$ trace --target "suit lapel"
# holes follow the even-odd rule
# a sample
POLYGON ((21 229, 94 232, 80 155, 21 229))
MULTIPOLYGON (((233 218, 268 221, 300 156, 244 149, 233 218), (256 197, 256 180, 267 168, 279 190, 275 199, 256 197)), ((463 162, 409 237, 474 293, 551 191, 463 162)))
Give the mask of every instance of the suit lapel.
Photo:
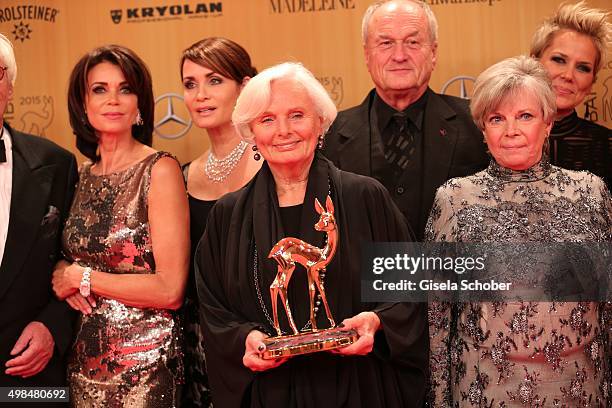
POLYGON ((431 182, 427 184, 438 186, 447 180, 450 173, 450 168, 455 149, 458 136, 458 131, 453 120, 457 114, 437 95, 432 92, 429 96, 425 117, 424 128, 425 139, 424 142, 424 170, 431 182))
POLYGON ((39 256, 31 253, 31 247, 38 234, 42 219, 47 209, 48 198, 56 168, 55 164, 42 167, 37 153, 30 148, 19 132, 10 129, 13 146, 13 164, 12 187, 9 227, 3 260, 0 266, 0 299, 4 294, 15 277, 22 271, 22 267, 28 256, 39 256))
POLYGON ((371 106, 374 96, 374 90, 372 90, 365 99, 351 115, 345 118, 345 121, 338 130, 339 144, 337 157, 339 158, 339 168, 348 169, 352 172, 359 174, 368 175, 373 177, 379 174, 384 164, 384 153, 380 136, 378 131, 375 125, 371 123, 370 116, 371 106), (370 153, 364 157, 364 152, 370 153))
POLYGON ((431 91, 428 99, 424 122, 424 142, 423 169, 425 177, 423 187, 422 201, 421 205, 424 212, 425 222, 428 215, 429 209, 436 191, 438 187, 448 180, 452 161, 454 154, 458 137, 458 130, 454 122, 457 113, 439 96, 431 91))

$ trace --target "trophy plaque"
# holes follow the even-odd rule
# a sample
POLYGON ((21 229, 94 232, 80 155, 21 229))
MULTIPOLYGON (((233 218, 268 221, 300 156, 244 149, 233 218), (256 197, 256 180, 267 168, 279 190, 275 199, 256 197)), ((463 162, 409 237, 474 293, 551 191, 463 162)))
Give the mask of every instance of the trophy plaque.
POLYGON ((359 337, 356 331, 352 329, 348 330, 337 327, 330 311, 326 296, 324 284, 325 269, 335 254, 339 240, 339 236, 334 215, 334 207, 331 199, 328 195, 325 209, 315 197, 315 208, 320 217, 314 227, 316 231, 325 232, 327 237, 326 243, 323 248, 316 247, 297 238, 290 237, 284 238, 277 242, 271 250, 268 257, 274 259, 278 264, 276 277, 270 287, 274 326, 277 336, 262 340, 267 347, 263 354, 263 359, 272 359, 346 347, 356 341, 359 337), (307 274, 310 305, 310 331, 299 332, 293 319, 287 295, 287 287, 297 263, 301 264, 305 269, 307 274), (318 329, 316 322, 316 313, 319 307, 314 305, 317 291, 331 327, 324 329, 318 329), (278 299, 279 295, 293 333, 285 336, 281 331, 278 318, 278 299))

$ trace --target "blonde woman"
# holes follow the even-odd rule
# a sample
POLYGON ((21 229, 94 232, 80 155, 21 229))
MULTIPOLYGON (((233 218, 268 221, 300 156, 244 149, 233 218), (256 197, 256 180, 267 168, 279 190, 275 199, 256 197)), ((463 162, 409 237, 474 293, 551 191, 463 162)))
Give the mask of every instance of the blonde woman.
MULTIPOLYGON (((531 46, 531 55, 540 60, 551 79, 556 98, 556 112, 554 124, 550 134, 550 154, 551 162, 562 167, 575 170, 588 170, 604 179, 609 189, 612 181, 612 132, 603 126, 579 117, 575 110, 589 94, 600 70, 604 65, 612 36, 612 25, 609 20, 609 12, 587 7, 583 1, 575 4, 564 4, 535 31, 531 46)), ((612 83, 604 85, 610 87, 612 83)))

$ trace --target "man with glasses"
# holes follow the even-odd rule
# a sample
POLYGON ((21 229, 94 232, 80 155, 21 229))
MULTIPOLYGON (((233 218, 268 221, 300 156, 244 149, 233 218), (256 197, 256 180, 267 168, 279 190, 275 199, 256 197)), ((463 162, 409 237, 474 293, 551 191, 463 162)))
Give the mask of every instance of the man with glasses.
POLYGON ((395 202, 408 220, 419 239, 423 238, 426 222, 437 188, 450 178, 472 174, 486 167, 488 160, 482 135, 472 121, 466 100, 433 92, 428 86, 437 58, 437 21, 430 8, 425 2, 413 0, 388 0, 375 3, 366 10, 362 23, 362 37, 366 64, 375 87, 360 105, 339 113, 326 138, 325 154, 341 169, 377 178, 389 191, 395 202))
MULTIPOLYGON (((20 132, 10 127, 0 116, 0 385, 5 387, 42 386, 61 386, 65 384, 66 377, 63 357, 71 343, 73 314, 66 302, 60 302, 53 296, 51 281, 54 266, 59 256, 60 242, 63 223, 68 213, 77 177, 76 160, 72 154, 47 140, 20 132)), ((17 70, 12 44, 4 35, 0 34, 0 115, 4 113, 13 91, 17 70)))

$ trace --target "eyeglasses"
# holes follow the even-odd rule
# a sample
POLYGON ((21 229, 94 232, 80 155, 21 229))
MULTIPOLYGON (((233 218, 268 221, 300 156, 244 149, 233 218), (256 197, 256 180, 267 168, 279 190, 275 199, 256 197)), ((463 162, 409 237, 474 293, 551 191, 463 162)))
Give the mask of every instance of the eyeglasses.
POLYGON ((0 81, 2 81, 5 75, 6 70, 7 72, 8 67, 0 67, 0 81))

